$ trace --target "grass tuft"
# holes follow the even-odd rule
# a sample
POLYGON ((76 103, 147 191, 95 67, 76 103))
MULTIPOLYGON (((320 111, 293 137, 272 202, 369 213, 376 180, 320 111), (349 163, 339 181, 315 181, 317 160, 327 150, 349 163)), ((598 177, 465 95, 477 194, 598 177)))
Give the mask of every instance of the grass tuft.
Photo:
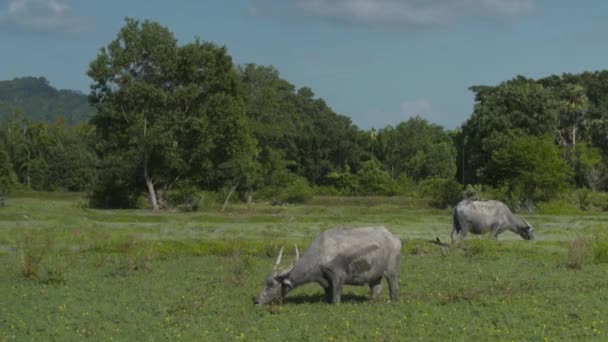
POLYGON ((568 258, 566 266, 571 269, 578 270, 580 269, 591 260, 591 249, 590 243, 586 239, 580 238, 575 238, 570 244, 568 250, 568 258))

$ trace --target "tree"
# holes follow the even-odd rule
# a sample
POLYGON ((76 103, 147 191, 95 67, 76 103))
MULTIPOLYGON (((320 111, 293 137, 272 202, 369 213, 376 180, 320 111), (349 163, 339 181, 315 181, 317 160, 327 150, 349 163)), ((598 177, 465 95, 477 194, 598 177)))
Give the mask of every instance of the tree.
POLYGON ((487 183, 493 176, 488 168, 493 152, 502 148, 521 137, 529 135, 539 137, 548 133, 553 134, 557 126, 560 103, 556 94, 533 80, 519 76, 495 87, 481 86, 474 86, 469 89, 476 93, 474 110, 471 116, 462 127, 466 166, 464 172, 467 176, 465 183, 487 183))
POLYGON ((574 178, 575 184, 579 187, 587 186, 595 191, 598 187, 601 176, 600 169, 601 171, 601 151, 597 148, 593 148, 583 141, 572 147, 567 159, 574 172, 574 178))
MULTIPOLYGON (((124 183, 136 189, 139 182, 132 179, 141 179, 147 190, 151 205, 156 210, 159 206, 157 197, 159 188, 167 190, 180 183, 192 183, 203 188, 217 189, 225 185, 233 186, 246 170, 250 170, 255 152, 255 143, 250 134, 245 116, 239 77, 225 48, 198 40, 180 47, 171 31, 155 22, 127 18, 115 40, 102 49, 87 71, 93 82, 90 100, 99 110, 92 121, 96 127, 99 138, 98 148, 102 163, 113 176, 124 177, 124 183), (132 165, 114 166, 107 164, 112 162, 127 163, 132 165), (135 172, 139 175, 134 178, 131 172, 135 172)), ((101 175, 102 185, 95 188, 102 197, 109 192, 103 189, 104 182, 114 187, 112 179, 101 175)), ((99 203, 112 203, 100 198, 99 203)))
POLYGON ((94 148, 94 127, 87 124, 82 124, 75 127, 67 127, 64 120, 58 120, 49 126, 49 137, 50 143, 45 157, 48 167, 45 177, 45 190, 56 191, 56 190, 71 191, 85 191, 90 190, 97 176, 97 159, 94 148))
POLYGON ((435 125, 420 117, 415 117, 397 125, 394 129, 390 126, 380 131, 378 135, 378 158, 391 172, 391 177, 395 178, 403 174, 417 181, 428 178, 453 178, 456 172, 456 153, 450 137, 441 126, 435 125))
POLYGON ((0 140, 0 203, 1 205, 3 195, 7 193, 15 184, 15 178, 11 161, 9 155, 5 149, 4 142, 0 140))
POLYGON ((507 190, 507 195, 512 199, 520 199, 536 201, 541 200, 550 200, 568 187, 573 175, 572 168, 561 158, 559 149, 554 143, 550 134, 542 137, 526 136, 515 138, 494 152, 489 167, 490 175, 492 175, 491 184, 498 187, 505 186, 507 190))
POLYGON ((358 169, 361 151, 357 138, 359 130, 347 117, 334 113, 324 101, 316 98, 310 88, 304 87, 297 90, 292 84, 280 78, 278 71, 271 67, 249 64, 239 69, 244 86, 246 101, 246 111, 252 125, 254 133, 260 147, 259 161, 262 166, 259 186, 269 185, 272 175, 285 169, 292 173, 306 177, 310 183, 321 184, 326 180, 325 176, 334 171, 349 168, 358 169))
POLYGON ((588 109, 589 101, 585 93, 585 89, 579 85, 570 85, 566 89, 564 103, 563 120, 572 126, 572 145, 576 145, 577 128, 583 120, 588 109))

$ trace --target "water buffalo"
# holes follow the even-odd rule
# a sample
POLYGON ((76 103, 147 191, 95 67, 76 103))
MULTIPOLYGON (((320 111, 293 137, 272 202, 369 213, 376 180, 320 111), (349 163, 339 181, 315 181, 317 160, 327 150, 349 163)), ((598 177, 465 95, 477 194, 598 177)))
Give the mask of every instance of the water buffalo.
POLYGON ((295 249, 295 260, 289 268, 281 272, 277 270, 283 251, 281 247, 272 273, 266 279, 264 288, 255 302, 260 305, 283 299, 287 293, 294 288, 307 283, 316 282, 324 289, 327 303, 340 303, 343 285, 369 285, 371 293, 370 300, 376 299, 381 290, 381 281, 384 276, 388 280, 391 301, 396 299, 398 284, 398 273, 401 244, 400 240, 383 227, 370 227, 353 229, 337 228, 326 231, 315 238, 311 245, 300 258, 297 247, 295 249))
POLYGON ((526 240, 531 240, 535 239, 534 231, 531 225, 527 221, 517 218, 505 204, 499 201, 492 200, 486 201, 481 201, 463 200, 457 204, 453 211, 453 229, 451 235, 452 243, 454 243, 459 235, 464 239, 469 231, 474 234, 482 234, 490 232, 490 238, 495 239, 498 235, 506 230, 509 230, 519 235, 526 240))

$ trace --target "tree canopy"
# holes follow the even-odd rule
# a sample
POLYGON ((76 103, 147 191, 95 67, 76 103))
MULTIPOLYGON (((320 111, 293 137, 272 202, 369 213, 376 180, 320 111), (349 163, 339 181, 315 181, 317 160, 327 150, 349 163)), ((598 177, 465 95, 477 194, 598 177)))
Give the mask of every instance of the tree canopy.
POLYGON ((0 181, 3 193, 18 185, 37 190, 90 191, 92 205, 100 207, 133 207, 144 192, 155 209, 175 198, 185 199, 199 191, 238 193, 243 198, 251 198, 253 193, 295 200, 310 198, 314 187, 327 192, 348 195, 395 194, 415 185, 433 190, 441 206, 452 203, 465 184, 482 184, 505 191, 508 197, 535 201, 552 199, 570 187, 587 187, 593 190, 606 190, 608 183, 608 71, 555 75, 537 80, 519 76, 496 85, 475 85, 470 88, 476 98, 471 116, 453 132, 417 116, 394 125, 368 130, 358 128, 348 116, 337 113, 308 87, 297 87, 281 77, 275 67, 253 64, 235 65, 226 47, 197 39, 180 44, 169 29, 154 21, 128 18, 114 39, 100 49, 86 71, 92 82, 87 104, 83 93, 53 89, 46 79, 29 77, 0 82, 0 181))

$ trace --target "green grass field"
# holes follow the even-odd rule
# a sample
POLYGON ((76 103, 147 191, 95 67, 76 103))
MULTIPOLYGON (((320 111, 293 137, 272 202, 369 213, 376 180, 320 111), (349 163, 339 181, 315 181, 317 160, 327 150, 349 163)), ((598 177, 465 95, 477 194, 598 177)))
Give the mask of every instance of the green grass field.
POLYGON ((448 250, 426 242, 437 237, 448 242, 451 229, 451 211, 429 209, 424 201, 404 198, 354 198, 320 197, 305 205, 232 205, 223 213, 217 208, 206 208, 196 213, 163 212, 155 214, 145 210, 88 210, 78 195, 41 193, 12 196, 0 210, 0 341, 57 340, 219 341, 228 340, 400 341, 405 340, 445 341, 498 340, 533 341, 608 340, 608 213, 564 210, 568 215, 549 207, 534 214, 522 214, 535 228, 539 240, 530 242, 506 231, 497 241, 471 236, 467 241, 448 250), (319 232, 337 226, 359 226, 384 225, 403 240, 399 299, 389 304, 386 282, 381 301, 368 303, 368 287, 345 287, 342 305, 329 305, 323 302, 323 290, 314 283, 293 290, 282 304, 262 307, 252 305, 252 297, 257 295, 281 245, 288 247, 284 264, 291 262, 291 245, 296 242, 303 250, 319 232))

